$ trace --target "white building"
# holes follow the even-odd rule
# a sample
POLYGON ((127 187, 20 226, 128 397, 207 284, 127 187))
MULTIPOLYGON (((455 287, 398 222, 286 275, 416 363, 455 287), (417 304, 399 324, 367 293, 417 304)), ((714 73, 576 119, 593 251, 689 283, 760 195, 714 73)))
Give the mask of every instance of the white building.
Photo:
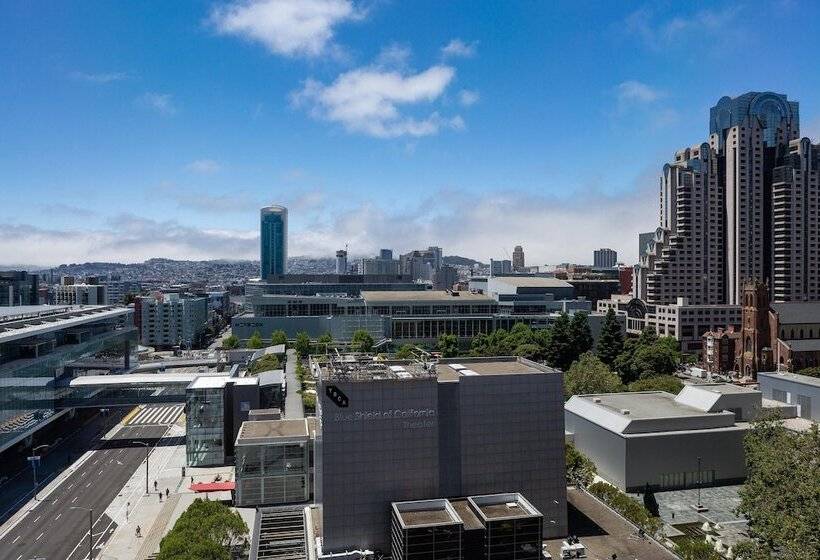
POLYGON ((136 320, 139 324, 142 345, 158 347, 172 347, 177 345, 187 348, 191 348, 196 345, 205 329, 208 316, 208 299, 204 297, 182 297, 175 293, 169 293, 156 296, 139 297, 136 301, 136 320))
POLYGON ((107 287, 103 285, 79 284, 63 285, 62 284, 54 286, 55 305, 104 305, 108 303, 107 292, 107 287))

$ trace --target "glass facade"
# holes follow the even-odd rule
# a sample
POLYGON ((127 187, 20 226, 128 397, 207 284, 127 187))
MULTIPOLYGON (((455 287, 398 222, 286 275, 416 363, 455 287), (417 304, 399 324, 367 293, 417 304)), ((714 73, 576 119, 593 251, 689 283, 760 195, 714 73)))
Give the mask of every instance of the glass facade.
POLYGON ((129 361, 125 359, 136 344, 137 332, 133 325, 133 311, 123 308, 89 308, 81 310, 66 308, 44 308, 24 315, 6 315, 0 318, 0 452, 27 436, 46 423, 59 409, 68 406, 62 400, 71 393, 68 384, 80 367, 86 371, 98 361, 104 370, 126 366, 129 361))
POLYGON ((208 466, 225 465, 224 423, 225 408, 224 403, 224 388, 204 388, 202 389, 188 389, 186 396, 186 425, 187 429, 186 446, 186 457, 188 466, 208 466))
POLYGON ((236 445, 236 456, 237 505, 244 507, 251 506, 306 502, 310 499, 310 459, 311 455, 310 442, 289 442, 254 445, 236 445))
POLYGON ((271 275, 278 275, 285 274, 287 266, 287 209, 280 206, 271 206, 262 209, 260 223, 261 255, 261 275, 263 279, 271 275))

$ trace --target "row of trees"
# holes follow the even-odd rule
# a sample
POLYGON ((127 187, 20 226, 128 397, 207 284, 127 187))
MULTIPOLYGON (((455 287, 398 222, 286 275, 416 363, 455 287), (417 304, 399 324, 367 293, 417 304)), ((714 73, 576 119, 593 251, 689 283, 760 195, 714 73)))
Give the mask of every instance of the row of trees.
POLYGON ((197 498, 179 518, 172 529, 161 541, 157 560, 230 560, 234 557, 246 554, 249 545, 248 536, 249 530, 247 525, 238 513, 220 502, 204 500, 197 498))

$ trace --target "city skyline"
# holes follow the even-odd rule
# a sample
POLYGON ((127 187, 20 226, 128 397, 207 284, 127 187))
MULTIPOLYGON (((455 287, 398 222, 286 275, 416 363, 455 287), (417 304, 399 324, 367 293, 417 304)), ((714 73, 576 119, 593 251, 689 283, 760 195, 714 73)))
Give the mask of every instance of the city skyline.
POLYGON ((709 108, 724 95, 735 96, 749 90, 782 92, 801 103, 801 134, 817 139, 820 128, 820 79, 793 53, 811 45, 807 30, 819 7, 806 2, 760 4, 754 10, 731 3, 686 7, 643 4, 622 7, 510 6, 468 12, 461 5, 366 3, 315 0, 294 5, 315 7, 313 31, 300 28, 266 3, 220 3, 148 8, 66 4, 54 11, 39 3, 6 6, 0 24, 8 48, 0 50, 0 112, 9 132, 0 139, 0 179, 6 200, 0 207, 0 263, 43 266, 90 261, 139 262, 152 257, 184 259, 258 259, 258 207, 279 203, 290 208, 290 255, 329 256, 349 242, 351 255, 375 255, 380 247, 393 247, 397 253, 431 245, 484 262, 524 245, 528 263, 587 262, 593 249, 611 245, 627 263, 636 262, 635 237, 656 227, 658 172, 679 147, 705 136, 709 108), (757 51, 755 76, 726 59, 742 57, 745 48, 757 51), (692 48, 717 42, 721 48, 692 58, 692 48), (681 81, 681 72, 696 70, 701 79, 681 81), (615 49, 641 56, 606 58, 615 49), (763 13, 767 27, 754 26, 763 13), (92 12, 98 27, 84 21, 92 12))

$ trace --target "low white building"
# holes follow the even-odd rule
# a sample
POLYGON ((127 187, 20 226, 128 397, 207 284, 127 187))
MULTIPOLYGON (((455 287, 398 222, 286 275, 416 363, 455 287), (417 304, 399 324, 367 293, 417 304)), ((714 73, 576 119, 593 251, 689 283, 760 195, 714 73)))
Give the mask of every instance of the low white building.
POLYGON ((57 305, 103 305, 108 304, 107 287, 103 285, 91 284, 77 284, 63 285, 62 284, 54 286, 54 303, 57 305))

